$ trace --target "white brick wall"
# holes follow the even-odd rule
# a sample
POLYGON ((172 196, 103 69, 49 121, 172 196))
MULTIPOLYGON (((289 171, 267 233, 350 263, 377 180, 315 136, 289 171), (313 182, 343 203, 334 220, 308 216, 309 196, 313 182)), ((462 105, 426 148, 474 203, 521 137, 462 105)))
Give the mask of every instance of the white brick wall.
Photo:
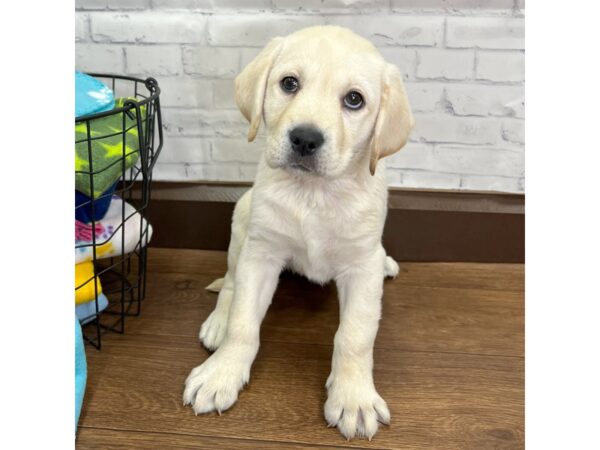
POLYGON ((96 0, 76 0, 76 63, 79 70, 157 77, 161 87, 165 134, 165 146, 154 176, 158 180, 211 180, 248 181, 253 179, 264 136, 260 135, 255 144, 246 143, 247 124, 237 109, 233 97, 233 78, 259 51, 269 38, 314 24, 335 24, 349 27, 374 42, 387 60, 398 65, 403 73, 416 120, 416 127, 406 148, 388 159, 388 178, 392 186, 437 189, 486 190, 510 192, 524 192, 524 24, 522 0, 96 0))

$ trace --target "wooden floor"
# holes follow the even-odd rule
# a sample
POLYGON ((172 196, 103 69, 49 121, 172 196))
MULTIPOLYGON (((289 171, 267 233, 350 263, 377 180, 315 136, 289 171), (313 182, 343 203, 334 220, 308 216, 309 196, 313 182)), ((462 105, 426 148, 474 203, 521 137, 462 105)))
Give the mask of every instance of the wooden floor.
POLYGON ((261 330, 261 348, 253 366, 250 384, 240 395, 238 403, 227 413, 195 416, 190 407, 182 407, 183 383, 190 370, 207 358, 208 352, 201 347, 197 337, 200 325, 213 308, 217 297, 202 288, 225 272, 226 253, 192 250, 150 249, 148 286, 140 317, 127 319, 125 335, 105 335, 102 351, 87 347, 88 383, 77 439, 77 449, 317 449, 334 448, 421 449, 518 449, 524 447, 524 267, 520 265, 437 263, 402 263, 400 277, 385 282, 383 314, 376 344, 374 377, 378 391, 387 402, 393 419, 390 426, 382 426, 371 442, 361 439, 345 440, 335 428, 327 428, 322 411, 326 397, 324 385, 329 371, 338 311, 335 286, 316 287, 301 278, 284 274, 261 330))

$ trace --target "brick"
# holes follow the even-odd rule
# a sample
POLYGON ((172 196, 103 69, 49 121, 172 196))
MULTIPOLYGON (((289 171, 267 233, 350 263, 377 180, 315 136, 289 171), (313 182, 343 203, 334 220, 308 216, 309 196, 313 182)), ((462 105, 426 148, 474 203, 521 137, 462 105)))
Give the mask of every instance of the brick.
POLYGON ((235 165, 203 164, 179 163, 162 163, 159 161, 154 168, 153 177, 154 180, 167 181, 202 181, 206 180, 223 181, 238 181, 239 177, 239 168, 235 165))
POLYGON ((210 77, 216 77, 233 78, 239 72, 239 66, 240 54, 238 50, 233 48, 197 47, 185 47, 183 53, 183 59, 184 69, 186 73, 210 77))
POLYGON ((440 109, 443 103, 444 83, 409 83, 405 83, 406 90, 410 105, 413 112, 431 112, 437 109, 440 109))
POLYGON ((176 46, 170 46, 156 45, 146 46, 139 45, 135 46, 125 46, 127 74, 150 76, 172 76, 182 74, 182 60, 180 47, 176 46))
POLYGON ((460 177, 458 174, 438 173, 430 171, 404 170, 402 172, 402 186, 412 188, 421 188, 426 187, 430 189, 459 189, 460 185, 460 177))
POLYGON ((239 181, 240 172, 237 165, 229 164, 220 164, 212 162, 214 163, 204 165, 202 164, 191 164, 186 167, 187 180, 192 181, 210 180, 215 181, 239 181))
POLYGON ((235 99, 235 95, 234 82, 231 80, 213 80, 214 104, 215 108, 220 109, 237 109, 237 105, 235 99))
POLYGON ((447 19, 446 38, 446 47, 453 48, 466 48, 475 47, 487 49, 524 49, 524 29, 525 23, 523 19, 519 18, 495 17, 451 17, 447 19))
POLYGON ((158 80, 161 91, 161 106, 166 107, 172 106, 185 107, 207 108, 212 106, 212 85, 210 81, 187 78, 159 78, 158 80))
POLYGON ((84 72, 99 73, 124 73, 124 59, 122 47, 117 45, 87 44, 79 43, 75 45, 76 55, 76 69, 84 72))
POLYGON ((509 12, 513 9, 514 0, 423 0, 391 0, 391 6, 393 11, 397 12, 412 11, 434 12, 439 11, 449 13, 467 10, 472 13, 481 13, 492 12, 502 10, 509 12))
POLYGON ((451 106, 452 110, 456 115, 499 116, 508 116, 524 118, 524 88, 520 86, 478 85, 470 84, 472 85, 447 84, 445 88, 446 94, 446 98, 451 106))
POLYGON ((511 177, 503 177, 484 175, 462 175, 460 185, 461 189, 467 190, 488 191, 499 192, 522 193, 523 189, 520 187, 519 178, 511 177))
POLYGON ((380 15, 326 16, 326 23, 347 27, 371 41, 375 46, 398 45, 433 46, 440 45, 443 40, 444 19, 441 17, 388 15, 380 15))
POLYGON ((187 179, 186 169, 186 165, 183 163, 167 164, 162 162, 162 153, 161 156, 154 167, 152 174, 153 180, 158 181, 179 181, 187 179))
MULTIPOLYGON (((402 170, 398 169, 390 168, 386 168, 386 182, 389 187, 398 187, 402 186, 402 170)), ((380 166, 381 168, 381 164, 377 164, 380 166)), ((377 169, 380 170, 382 169, 377 169)))
POLYGON ((263 47, 272 37, 287 35, 299 29, 312 25, 320 24, 324 21, 318 17, 302 16, 285 16, 269 14, 257 14, 253 15, 213 15, 208 18, 208 41, 210 45, 219 46, 263 47))
POLYGON ((442 143, 485 144, 494 144, 500 140, 500 127, 499 123, 496 119, 486 118, 462 117, 440 114, 415 114, 415 126, 409 139, 423 142, 442 143))
POLYGON ((247 136, 248 128, 248 123, 244 117, 238 111, 234 110, 221 111, 215 110, 186 109, 176 108, 163 108, 163 127, 167 135, 178 136, 198 136, 211 137, 215 136, 230 137, 237 137, 241 138, 247 136))
POLYGON ((108 9, 115 10, 142 10, 150 8, 150 0, 76 0, 76 10, 104 10, 108 9))
POLYGON ((142 10, 150 8, 150 0, 107 0, 108 8, 112 10, 142 10))
POLYGON ((160 157, 161 163, 208 163, 210 160, 210 142, 204 138, 196 137, 170 137, 169 139, 165 139, 160 157))
POLYGON ((404 80, 414 80, 415 78, 416 65, 417 59, 416 50, 411 48, 393 47, 381 47, 378 49, 386 61, 397 66, 403 76, 404 80))
POLYGON ((417 53, 418 60, 416 73, 417 79, 432 79, 461 80, 473 78, 475 55, 472 50, 454 50, 450 51, 441 49, 419 49, 417 53))
POLYGON ((251 182, 255 180, 258 166, 257 164, 239 164, 239 181, 249 181, 251 182))
POLYGON ((231 9, 245 11, 250 12, 254 12, 263 11, 271 8, 271 0, 250 0, 252 1, 244 0, 212 0, 213 7, 216 9, 231 9))
POLYGON ((75 13, 75 42, 84 42, 89 40, 89 14, 75 13))
POLYGON ((515 13, 517 14, 522 12, 522 11, 525 7, 525 0, 515 0, 515 13))
POLYGON ((212 160, 219 162, 233 162, 254 163, 258 162, 264 148, 264 141, 247 142, 247 139, 214 139, 212 146, 212 160))
POLYGON ((432 167, 433 151, 433 145, 410 142, 401 150, 385 159, 387 167, 391 168, 428 170, 432 167))
POLYGON ((379 46, 392 45, 436 45, 442 41, 443 35, 443 18, 436 17, 378 16, 295 16, 267 15, 260 14, 241 16, 210 16, 209 21, 209 41, 211 45, 232 46, 264 46, 270 38, 277 36, 284 36, 306 26, 327 24, 343 26, 354 30, 379 46))
POLYGON ((261 50, 261 48, 241 48, 239 49, 240 53, 240 71, 244 69, 259 53, 261 50))
POLYGON ((516 177, 521 176, 524 172, 524 152, 510 149, 494 148, 490 148, 475 146, 468 147, 451 145, 440 145, 435 147, 433 163, 429 170, 442 172, 478 175, 503 176, 516 177))
POLYGON ((76 0, 75 4, 75 8, 77 11, 82 10, 102 10, 107 9, 108 5, 108 0, 76 0))
POLYGON ((256 13, 270 9, 271 4, 270 0, 254 0, 250 1, 246 0, 153 0, 153 5, 154 9, 197 11, 203 11, 210 12, 228 10, 237 10, 252 13, 256 13))
POLYGON ((239 181, 250 182, 254 182, 257 174, 258 165, 254 164, 239 164, 239 181))
POLYGON ((125 14, 99 12, 93 14, 91 20, 92 37, 94 41, 101 42, 148 43, 205 43, 206 17, 198 14, 184 14, 148 12, 125 14))
POLYGON ((299 2, 296 0, 273 0, 273 5, 276 10, 290 10, 298 12, 325 13, 348 13, 385 11, 389 9, 388 0, 354 0, 349 2, 348 0, 306 0, 299 2))
POLYGON ((152 5, 155 10, 161 9, 170 10, 182 10, 191 11, 196 10, 209 11, 213 9, 213 0, 152 0, 152 5))
POLYGON ((525 57, 523 52, 514 52, 510 51, 504 52, 499 51, 495 52, 489 52, 479 51, 477 54, 476 68, 475 72, 477 80, 484 80, 498 82, 523 82, 525 75, 525 57))
POLYGON ((502 122, 501 133, 503 140, 513 143, 521 144, 525 144, 525 123, 523 120, 513 119, 507 119, 502 122))

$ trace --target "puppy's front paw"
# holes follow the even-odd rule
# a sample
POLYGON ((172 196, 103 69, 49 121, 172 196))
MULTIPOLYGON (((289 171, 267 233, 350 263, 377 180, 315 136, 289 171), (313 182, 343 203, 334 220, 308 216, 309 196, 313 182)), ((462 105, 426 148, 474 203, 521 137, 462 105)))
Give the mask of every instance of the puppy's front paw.
POLYGON ((221 354, 217 352, 210 357, 201 365, 193 369, 186 380, 183 398, 183 405, 192 405, 195 415, 215 411, 219 413, 228 409, 236 402, 239 392, 249 380, 250 365, 240 363, 226 354, 221 354))
POLYGON ((347 381, 330 377, 327 382, 328 396, 324 409, 326 421, 331 427, 336 426, 339 430, 348 440, 356 436, 371 439, 378 430, 378 422, 389 424, 390 414, 386 403, 378 394, 371 382, 363 381, 347 381))
POLYGON ((227 330, 228 314, 225 312, 221 312, 217 307, 209 316, 202 325, 199 334, 199 339, 206 348, 211 351, 215 351, 221 344, 225 336, 227 330))

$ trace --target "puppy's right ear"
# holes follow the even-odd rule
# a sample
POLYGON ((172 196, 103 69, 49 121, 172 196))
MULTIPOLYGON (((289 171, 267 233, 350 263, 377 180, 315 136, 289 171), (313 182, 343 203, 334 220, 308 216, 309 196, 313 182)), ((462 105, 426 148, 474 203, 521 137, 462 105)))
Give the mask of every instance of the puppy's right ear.
POLYGON ((279 54, 283 41, 283 37, 278 37, 271 40, 266 46, 243 70, 235 79, 235 96, 238 107, 246 119, 250 122, 250 126, 248 134, 248 141, 251 142, 255 138, 262 120, 262 114, 267 82, 273 63, 279 54))

